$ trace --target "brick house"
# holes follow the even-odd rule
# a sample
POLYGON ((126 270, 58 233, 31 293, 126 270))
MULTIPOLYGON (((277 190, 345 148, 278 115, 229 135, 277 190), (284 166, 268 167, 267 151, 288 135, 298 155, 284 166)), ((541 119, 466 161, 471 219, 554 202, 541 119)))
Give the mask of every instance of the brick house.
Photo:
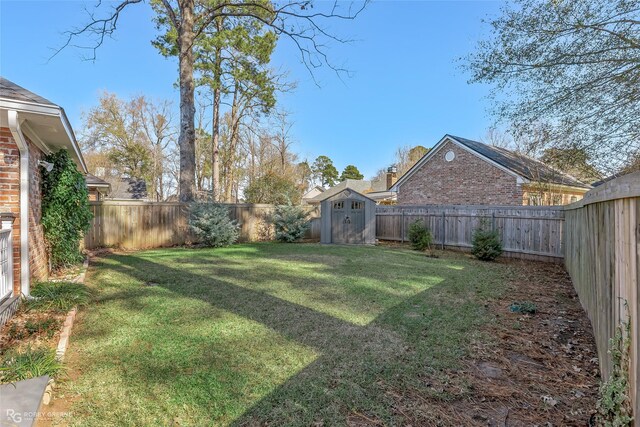
POLYGON ((44 155, 66 149, 81 171, 86 173, 86 166, 70 124, 63 109, 50 101, 23 88, 0 76, 0 216, 2 223, 0 234, 0 323, 4 322, 16 307, 20 295, 29 295, 30 281, 45 279, 48 275, 48 261, 41 221, 41 177, 51 165, 42 161, 44 155))
POLYGON ((105 197, 109 195, 111 188, 111 184, 108 182, 91 174, 86 174, 86 183, 89 195, 89 201, 103 201, 105 197))
POLYGON ((571 203, 580 199, 592 187, 539 161, 510 151, 471 140, 446 134, 438 143, 395 183, 391 190, 397 191, 398 204, 408 205, 414 204, 501 205, 559 205, 571 203))

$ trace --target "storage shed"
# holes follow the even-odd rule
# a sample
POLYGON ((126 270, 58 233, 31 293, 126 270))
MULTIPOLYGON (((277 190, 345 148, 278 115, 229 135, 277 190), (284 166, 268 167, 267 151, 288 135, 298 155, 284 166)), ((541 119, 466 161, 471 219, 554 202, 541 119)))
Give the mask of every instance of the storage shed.
POLYGON ((376 221, 375 214, 375 201, 351 189, 346 189, 321 201, 321 243, 358 244, 375 244, 376 221))

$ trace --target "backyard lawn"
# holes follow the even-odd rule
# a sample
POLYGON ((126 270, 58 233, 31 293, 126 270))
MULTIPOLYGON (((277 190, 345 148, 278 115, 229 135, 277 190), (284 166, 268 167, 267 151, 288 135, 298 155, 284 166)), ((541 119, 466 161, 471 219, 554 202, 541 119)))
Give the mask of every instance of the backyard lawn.
POLYGON ((435 259, 401 247, 358 247, 263 243, 238 245, 222 249, 167 249, 99 256, 92 260, 86 283, 96 290, 96 302, 83 311, 74 330, 68 361, 68 379, 63 382, 57 403, 73 414, 65 422, 80 425, 382 425, 438 422, 438 411, 433 411, 432 402, 446 403, 472 395, 473 384, 451 377, 467 367, 462 362, 476 343, 489 343, 494 339, 484 331, 496 318, 490 311, 491 302, 504 295, 514 268, 508 263, 482 263, 462 254, 446 253, 435 259))

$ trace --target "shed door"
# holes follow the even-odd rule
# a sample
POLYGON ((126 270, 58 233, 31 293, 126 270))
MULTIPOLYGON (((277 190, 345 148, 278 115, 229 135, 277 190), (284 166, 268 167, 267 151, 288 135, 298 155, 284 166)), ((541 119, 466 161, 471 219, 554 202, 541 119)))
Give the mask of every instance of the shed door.
POLYGON ((364 202, 359 200, 347 199, 333 202, 332 211, 332 243, 339 243, 358 244, 363 243, 365 222, 364 219, 364 202))

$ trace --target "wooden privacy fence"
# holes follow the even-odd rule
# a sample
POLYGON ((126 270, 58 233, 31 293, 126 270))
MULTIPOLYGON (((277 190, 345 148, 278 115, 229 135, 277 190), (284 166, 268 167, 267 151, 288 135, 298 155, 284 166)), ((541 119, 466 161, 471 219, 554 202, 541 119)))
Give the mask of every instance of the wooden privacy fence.
POLYGON ((640 326, 638 307, 639 303, 640 265, 640 171, 610 181, 588 192, 583 200, 565 207, 566 248, 565 263, 581 302, 591 321, 598 350, 602 379, 608 379, 613 370, 611 356, 608 352, 609 341, 614 335, 617 327, 629 321, 631 338, 630 347, 629 379, 631 399, 635 418, 640 417, 640 399, 638 387, 640 380, 639 364, 640 326))
MULTIPOLYGON (((173 246, 196 242, 195 238, 188 228, 188 212, 187 205, 176 202, 107 201, 89 203, 94 218, 84 240, 85 248, 90 249, 108 247, 118 247, 126 249, 137 249, 173 246)), ((268 204, 228 204, 230 217, 240 224, 240 241, 249 241, 272 240, 274 232, 268 217, 275 207, 268 204)), ((306 237, 312 239, 319 239, 320 227, 317 208, 310 208, 311 228, 306 237)))
POLYGON ((376 206, 376 237, 381 240, 407 241, 410 223, 421 219, 431 231, 435 244, 450 248, 471 248, 474 231, 481 226, 498 230, 501 237, 505 256, 550 260, 561 260, 563 256, 563 242, 564 212, 562 207, 496 206, 467 206, 445 205, 406 206, 376 206))

